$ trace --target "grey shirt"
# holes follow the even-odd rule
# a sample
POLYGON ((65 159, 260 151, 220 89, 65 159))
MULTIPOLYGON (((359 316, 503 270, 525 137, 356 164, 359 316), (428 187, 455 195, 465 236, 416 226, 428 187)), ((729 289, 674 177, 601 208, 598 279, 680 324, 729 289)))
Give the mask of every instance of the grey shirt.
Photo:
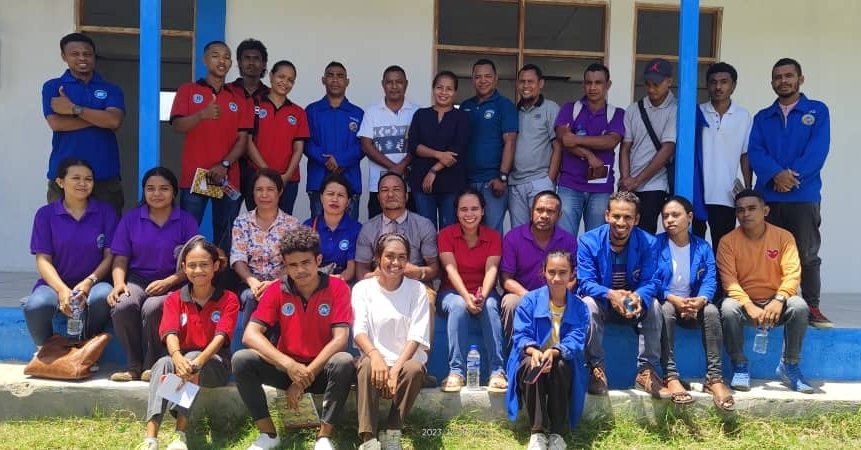
POLYGON ((531 107, 518 106, 519 132, 517 136, 513 168, 508 181, 509 185, 521 184, 546 177, 548 173, 552 150, 551 142, 555 139, 554 123, 560 108, 557 104, 541 95, 531 107))
MULTIPOLYGON (((395 220, 394 227, 395 231, 405 236, 410 244, 410 263, 419 266, 426 266, 425 258, 433 258, 438 256, 437 237, 436 228, 430 220, 418 214, 407 211, 404 215, 395 220)), ((370 263, 373 258, 373 248, 379 236, 383 234, 384 220, 386 224, 390 220, 381 214, 370 219, 363 225, 358 237, 355 254, 355 262, 370 263)))
MULTIPOLYGON (((656 155, 658 151, 655 147, 642 120, 637 103, 633 103, 626 110, 624 118, 625 131, 624 142, 632 142, 630 157, 630 166, 631 176, 636 176, 643 171, 656 155)), ((648 98, 644 99, 645 110, 655 132, 661 143, 676 142, 677 101, 671 90, 664 102, 658 106, 653 106, 648 98)), ((668 191, 669 186, 666 169, 662 167, 658 172, 635 190, 639 192, 650 191, 668 191)))

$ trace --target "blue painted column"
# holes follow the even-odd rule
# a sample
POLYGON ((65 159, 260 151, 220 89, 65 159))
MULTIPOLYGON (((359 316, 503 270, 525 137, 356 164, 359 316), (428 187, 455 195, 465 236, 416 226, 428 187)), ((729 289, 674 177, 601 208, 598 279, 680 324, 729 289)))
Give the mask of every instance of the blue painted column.
MULTIPOLYGON (((160 154, 160 132, 159 109, 161 37, 161 0, 140 0, 139 72, 139 132, 138 165, 139 186, 144 173, 159 164, 160 154)), ((143 194, 139 187, 139 195, 143 194)))
POLYGON ((697 105, 697 71, 699 20, 699 0, 681 0, 679 44, 679 98, 677 128, 677 137, 675 173, 675 193, 689 199, 693 198, 694 148, 695 124, 696 120, 695 113, 697 105))

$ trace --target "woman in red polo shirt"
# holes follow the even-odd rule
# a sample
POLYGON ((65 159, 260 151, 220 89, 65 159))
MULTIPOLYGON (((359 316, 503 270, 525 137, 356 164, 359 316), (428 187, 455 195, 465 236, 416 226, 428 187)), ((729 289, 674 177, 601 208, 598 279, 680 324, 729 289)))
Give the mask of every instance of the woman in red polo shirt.
POLYGON ((174 373, 184 381, 189 381, 204 387, 216 387, 226 385, 230 374, 230 344, 238 316, 239 302, 234 293, 216 287, 213 281, 217 273, 227 266, 225 258, 216 246, 208 242, 201 236, 195 236, 182 248, 179 259, 182 268, 190 283, 179 290, 170 293, 164 303, 163 312, 159 333, 167 349, 168 356, 161 357, 152 368, 147 413, 146 438, 138 448, 145 450, 158 450, 157 436, 164 412, 168 407, 176 418, 176 430, 168 449, 185 449, 185 434, 188 424, 189 410, 167 401, 157 395, 163 376, 174 373))
MULTIPOLYGON (((304 143, 310 136, 307 118, 304 110, 286 98, 293 88, 296 78, 296 68, 290 61, 282 60, 275 63, 270 72, 271 88, 267 96, 261 99, 255 120, 255 128, 253 137, 248 146, 248 155, 255 169, 271 168, 279 172, 284 183, 284 187, 279 203, 279 208, 289 214, 293 214, 293 207, 297 196, 300 177, 299 164, 303 155, 304 143)), ((254 209, 254 200, 248 199, 246 205, 248 210, 254 209)))
POLYGON ((457 196, 455 207, 457 222, 441 230, 438 237, 439 257, 444 270, 440 293, 443 314, 448 316, 449 374, 440 387, 445 392, 458 392, 466 382, 466 356, 469 349, 468 335, 469 319, 477 319, 480 324, 485 346, 484 358, 489 362, 490 379, 488 385, 488 392, 505 393, 508 385, 503 366, 502 351, 502 329, 499 311, 499 296, 495 288, 498 268, 501 257, 502 241, 500 236, 495 230, 481 224, 486 203, 480 192, 468 187, 457 196))

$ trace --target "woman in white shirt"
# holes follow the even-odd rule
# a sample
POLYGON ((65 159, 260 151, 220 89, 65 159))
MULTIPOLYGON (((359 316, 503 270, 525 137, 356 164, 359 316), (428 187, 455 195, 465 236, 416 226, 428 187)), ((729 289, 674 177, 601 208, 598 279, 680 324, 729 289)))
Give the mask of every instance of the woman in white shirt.
POLYGON ((410 247, 405 237, 395 233, 388 233, 379 237, 374 248, 374 256, 378 268, 374 275, 357 283, 352 290, 353 324, 354 342, 362 354, 358 364, 357 398, 358 432, 363 443, 359 449, 381 448, 400 449, 400 440, 403 423, 421 389, 426 372, 427 350, 429 346, 429 326, 430 316, 426 289, 422 283, 404 276, 404 270, 409 260, 410 247), (392 400, 385 433, 380 432, 380 440, 376 439, 378 406, 380 396, 392 400))

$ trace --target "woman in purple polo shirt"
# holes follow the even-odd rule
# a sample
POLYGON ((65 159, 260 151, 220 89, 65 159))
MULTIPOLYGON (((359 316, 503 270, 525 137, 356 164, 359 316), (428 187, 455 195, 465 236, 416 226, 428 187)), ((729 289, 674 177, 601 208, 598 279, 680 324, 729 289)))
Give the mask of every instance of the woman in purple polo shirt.
POLYGON ((66 159, 59 165, 56 182, 63 193, 61 198, 40 208, 35 216, 31 240, 31 253, 35 255, 37 268, 41 277, 24 306, 25 320, 34 343, 40 347, 53 333, 65 334, 65 320, 57 321, 64 326, 55 331, 52 322, 55 317, 65 318, 71 316, 73 301, 82 307, 84 325, 81 338, 88 338, 103 331, 109 317, 109 309, 106 299, 111 289, 110 284, 98 281, 107 277, 112 259, 109 247, 117 222, 117 215, 110 205, 90 198, 94 185, 94 173, 88 162, 81 160, 66 159))
POLYGON ((143 180, 144 201, 139 207, 129 210, 121 219, 114 236, 111 247, 113 255, 112 275, 114 287, 106 299, 112 308, 111 314, 115 332, 127 355, 128 361, 128 370, 112 374, 111 381, 149 380, 149 369, 164 351, 158 333, 163 304, 167 293, 186 280, 185 274, 177 268, 176 259, 177 252, 190 238, 198 233, 198 224, 192 215, 178 208, 173 204, 178 192, 177 178, 168 168, 156 167, 145 173, 143 180))

